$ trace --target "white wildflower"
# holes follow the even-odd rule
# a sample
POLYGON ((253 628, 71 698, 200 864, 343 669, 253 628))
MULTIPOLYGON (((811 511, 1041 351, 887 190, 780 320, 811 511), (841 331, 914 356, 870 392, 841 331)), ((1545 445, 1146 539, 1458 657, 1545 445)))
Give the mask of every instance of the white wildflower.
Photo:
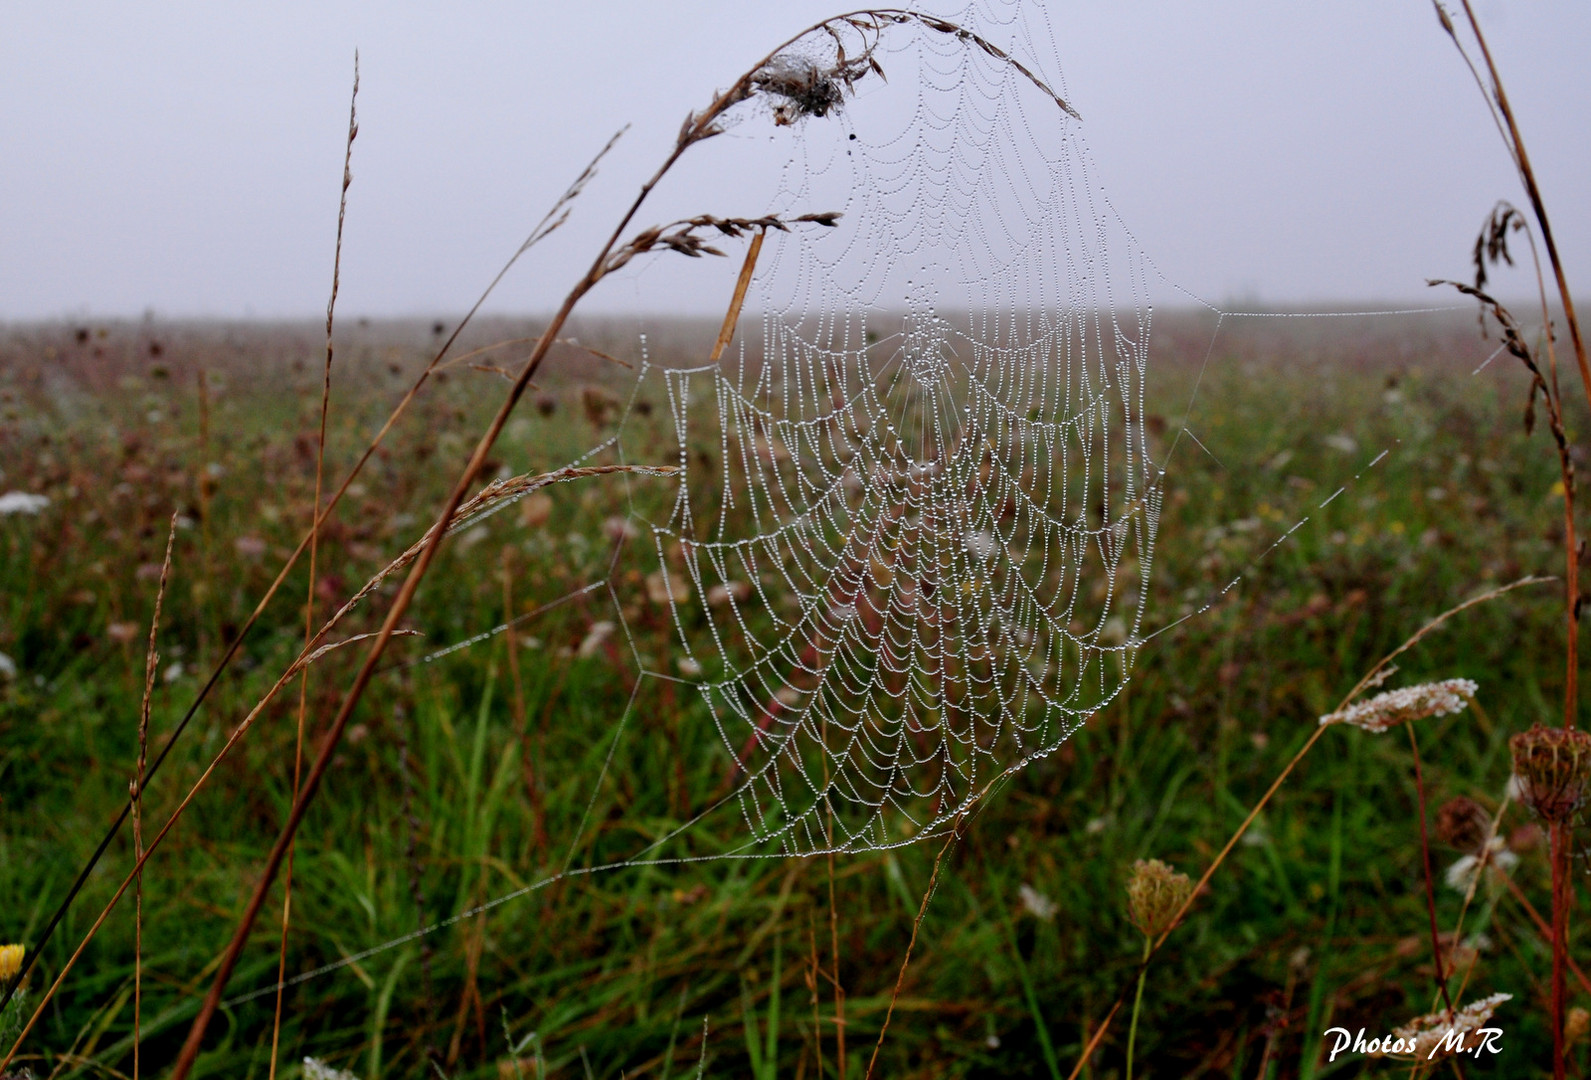
POLYGON ((19 514, 36 515, 46 507, 50 500, 45 496, 19 491, 11 491, 0 495, 0 516, 19 514))
POLYGON ((303 1074, 304 1080, 358 1080, 357 1076, 349 1071, 337 1069, 313 1057, 305 1057, 303 1063, 303 1074))
POLYGON ((993 533, 986 531, 977 531, 964 538, 964 547, 971 554, 981 560, 986 560, 993 556, 999 546, 993 533))
POLYGON ((14 660, 6 654, 0 652, 0 678, 11 679, 15 679, 17 672, 17 666, 14 660))
POLYGON ((1522 780, 1517 774, 1511 773, 1505 787, 1505 798, 1510 801, 1517 802, 1522 801, 1524 789, 1522 780))
POLYGON ((577 650, 578 658, 588 658, 594 656, 616 629, 616 623, 604 620, 593 623, 577 650))
POLYGON ((639 531, 635 524, 626 517, 615 515, 605 519, 602 526, 604 535, 611 541, 617 543, 632 540, 639 536, 639 531))
POLYGON ((1443 1056, 1474 1049, 1467 1037, 1485 1025, 1498 1006, 1513 997, 1507 993, 1498 993, 1476 1001, 1451 1014, 1444 1010, 1427 1014, 1394 1031, 1394 1038, 1401 1041, 1406 1048, 1402 1053, 1420 1061, 1429 1060, 1438 1049, 1443 1049, 1443 1056), (1455 1040, 1447 1041, 1450 1034, 1458 1036, 1455 1040))
POLYGON ((648 599, 655 604, 684 603, 690 599, 690 591, 688 585, 681 575, 669 575, 662 571, 656 571, 647 576, 645 582, 648 599))
POLYGON ((257 560, 263 556, 268 548, 266 542, 258 536, 246 535, 234 539, 234 548, 242 558, 252 561, 257 560))
MULTIPOLYGON (((1481 869, 1484 860, 1473 853, 1462 857, 1452 864, 1445 873, 1445 880, 1448 886, 1459 892, 1467 894, 1481 869)), ((1518 855, 1507 849, 1505 841, 1499 837, 1493 837, 1490 841, 1484 861, 1488 880, 1494 883, 1501 882, 1501 874, 1510 871, 1518 862, 1518 855)))
POLYGON ((467 551, 486 539, 489 535, 488 525, 482 524, 469 529, 459 536, 455 543, 458 551, 467 551))
POLYGON ((1427 717, 1448 715, 1462 711, 1477 692, 1477 683, 1468 679, 1450 679, 1400 688, 1379 694, 1374 697, 1321 717, 1320 725, 1341 723, 1356 726, 1373 733, 1381 733, 1399 724, 1427 717))
POLYGON ((1019 895, 1022 906, 1028 913, 1043 921, 1052 921, 1059 910, 1057 902, 1025 883, 1019 887, 1019 895))
POLYGON ((745 603, 750 597, 752 590, 748 582, 737 580, 732 580, 724 583, 710 586, 706 594, 706 601, 710 607, 718 608, 727 606, 733 603, 745 603))

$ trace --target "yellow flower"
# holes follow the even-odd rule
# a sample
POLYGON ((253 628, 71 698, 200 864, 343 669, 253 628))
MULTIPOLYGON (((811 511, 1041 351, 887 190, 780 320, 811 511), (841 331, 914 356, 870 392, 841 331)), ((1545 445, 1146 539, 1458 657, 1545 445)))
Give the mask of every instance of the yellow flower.
POLYGON ((7 944, 0 947, 0 981, 9 980, 17 976, 21 969, 25 953, 25 947, 20 944, 7 944))

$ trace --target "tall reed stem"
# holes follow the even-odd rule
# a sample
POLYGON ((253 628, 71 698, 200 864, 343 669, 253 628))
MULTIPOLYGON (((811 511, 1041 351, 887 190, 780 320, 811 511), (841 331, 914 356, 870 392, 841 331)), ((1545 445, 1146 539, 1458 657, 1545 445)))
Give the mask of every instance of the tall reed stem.
POLYGON ((1467 19, 1479 45, 1491 82, 1491 92, 1507 130, 1507 143, 1541 230, 1558 289, 1560 301, 1569 330, 1587 400, 1591 405, 1591 371, 1572 296, 1557 248, 1540 189, 1510 103, 1488 45, 1469 0, 1461 0, 1467 19))
MULTIPOLYGON (((334 354, 334 313, 340 285, 340 263, 347 204, 347 193, 351 183, 351 149, 358 130, 356 109, 359 84, 359 63, 357 49, 354 55, 354 73, 335 241, 333 274, 326 314, 325 355, 310 533, 307 593, 305 611, 305 648, 311 647, 314 639, 315 604, 318 573, 318 544, 331 380, 334 354)), ((277 983, 268 1074, 268 1080, 276 1080, 285 989, 288 939, 290 929, 294 846, 289 845, 284 875, 277 983)), ((297 798, 301 787, 309 669, 307 664, 301 673, 298 700, 293 775, 293 800, 297 798)))
POLYGON ((1566 844, 1565 825, 1560 821, 1553 821, 1549 828, 1552 900, 1552 953, 1551 1020, 1554 1050, 1554 1080, 1565 1080, 1566 1067, 1564 1037, 1565 973, 1565 960, 1567 955, 1568 885, 1565 869, 1566 844))
MULTIPOLYGON (((1539 185, 1515 116, 1488 43, 1469 0, 1459 0, 1484 62, 1491 86, 1481 86, 1496 119, 1536 219, 1553 272, 1587 402, 1591 405, 1591 369, 1573 300, 1539 185)), ((1566 838, 1561 823, 1554 821, 1549 831, 1553 905, 1551 1017, 1554 1041, 1554 1079, 1563 1080, 1566 1073, 1563 1036, 1567 911, 1571 895, 1564 868, 1566 838)), ((1575 538, 1573 469, 1564 446, 1560 417, 1557 431, 1565 488, 1565 530, 1567 630, 1563 727, 1575 728, 1578 717, 1578 623, 1581 601, 1578 589, 1579 548, 1575 538)), ((1555 411, 1561 410, 1561 398, 1557 398, 1556 358, 1550 321, 1542 327, 1547 337, 1552 383, 1548 401, 1555 411)), ((1436 7, 1444 28, 1474 72, 1474 68, 1439 0, 1436 7)), ((1545 288, 1541 289, 1544 318, 1546 314, 1545 288)))

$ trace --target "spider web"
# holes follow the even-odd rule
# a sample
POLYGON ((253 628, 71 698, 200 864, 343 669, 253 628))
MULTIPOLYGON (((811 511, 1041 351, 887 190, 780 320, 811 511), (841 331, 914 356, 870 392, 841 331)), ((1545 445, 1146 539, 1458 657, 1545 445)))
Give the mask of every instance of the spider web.
MULTIPOLYGON (((873 54, 889 80, 865 76, 839 108, 804 117, 798 105, 758 96, 731 111, 732 133, 777 134, 763 211, 784 217, 841 210, 836 227, 769 231, 757 264, 737 347, 717 362, 677 367, 644 357, 613 435, 570 463, 678 464, 672 479, 623 480, 630 510, 607 568, 572 593, 409 663, 429 663, 488 640, 565 603, 607 592, 615 618, 594 625, 579 653, 617 624, 640 671, 561 867, 498 897, 286 980, 294 986, 475 917, 569 877, 640 865, 878 850, 944 833, 998 783, 1056 748, 1127 685, 1136 653, 1152 637, 1203 614, 1242 581, 1245 571, 1156 630, 1143 626, 1166 473, 1185 426, 1158 465, 1150 456, 1145 412, 1153 286, 1214 316, 1205 365, 1228 319, 1399 316, 1454 309, 1293 313, 1227 311, 1164 281, 1093 179, 1080 121, 1047 88, 1066 89, 1033 58, 1054 55, 1042 8, 1015 0, 984 0, 948 17, 1027 66, 920 19, 886 25, 873 54), (730 777, 725 797, 625 858, 572 865, 646 682, 688 685, 709 715, 730 777), (676 843, 709 819, 735 814, 742 843, 706 854, 676 843), (665 613, 671 657, 636 626, 637 594, 665 613), (657 397, 666 402, 667 455, 658 454, 655 419, 637 405, 657 397)), ((799 42, 770 65, 782 78, 835 68, 842 43, 854 58, 861 43, 817 33, 799 42)), ((1322 510, 1388 457, 1384 448, 1319 504, 1322 510)), ((767 142, 746 140, 745 176, 768 166, 767 142)), ((1305 515, 1249 561, 1261 563, 1311 519, 1305 515)), ((514 502, 504 498, 449 532, 459 532, 514 502)), ((234 1005, 275 991, 274 983, 231 999, 234 1005)))
MULTIPOLYGON (((1144 606, 1162 497, 1143 428, 1150 320, 1145 259, 1089 179, 1086 149, 1070 112, 1015 64, 951 31, 909 21, 887 27, 874 54, 886 73, 836 113, 794 120, 776 104, 773 118, 790 126, 792 149, 768 208, 777 215, 843 210, 836 228, 769 233, 746 307, 761 314, 761 336, 718 364, 662 370, 681 470, 677 495, 665 514, 641 518, 685 672, 708 709, 738 781, 733 798, 756 851, 793 855, 887 847, 941 832, 1001 777, 1055 748, 1124 686, 1144 606)), ((780 56, 781 69, 831 71, 862 44, 817 34, 780 56)))

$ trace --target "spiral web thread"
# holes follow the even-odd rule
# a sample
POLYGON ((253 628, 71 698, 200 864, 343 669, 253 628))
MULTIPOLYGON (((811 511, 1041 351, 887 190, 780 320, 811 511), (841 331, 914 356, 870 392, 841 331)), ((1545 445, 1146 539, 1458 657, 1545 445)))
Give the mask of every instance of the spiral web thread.
MULTIPOLYGON (((708 707, 739 782, 733 797, 757 851, 791 855, 888 847, 940 832, 1001 776, 1054 748, 1122 689, 1142 615, 1162 496, 1143 430, 1149 330, 1145 261, 1090 183, 1075 120, 1012 64, 952 33, 906 24, 889 27, 876 54, 888 75, 836 114, 799 120, 772 209, 779 215, 842 209, 838 228, 771 234, 748 306, 762 313, 762 343, 716 365, 661 371, 679 445, 679 493, 666 517, 646 521, 685 672, 708 707)), ((837 64, 837 42, 817 34, 781 59, 781 64, 821 71, 837 64)))

